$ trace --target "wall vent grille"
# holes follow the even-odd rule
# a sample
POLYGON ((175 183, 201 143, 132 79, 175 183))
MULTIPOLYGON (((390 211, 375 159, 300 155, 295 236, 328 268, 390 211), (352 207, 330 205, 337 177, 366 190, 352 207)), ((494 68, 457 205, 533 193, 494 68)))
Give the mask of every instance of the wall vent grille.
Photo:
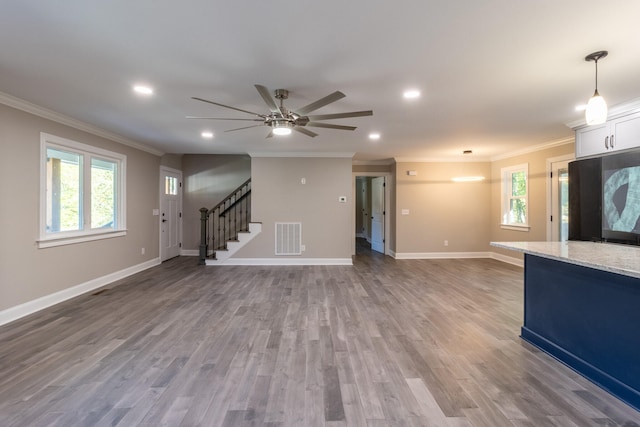
POLYGON ((293 223, 289 223, 279 222, 275 224, 275 255, 301 255, 301 222, 293 223))

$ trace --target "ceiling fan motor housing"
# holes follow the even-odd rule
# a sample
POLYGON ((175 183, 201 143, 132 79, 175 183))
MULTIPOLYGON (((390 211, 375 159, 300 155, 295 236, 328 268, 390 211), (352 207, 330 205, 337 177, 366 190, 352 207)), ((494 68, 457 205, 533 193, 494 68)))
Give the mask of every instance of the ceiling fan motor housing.
POLYGON ((275 98, 278 99, 285 100, 283 99, 288 99, 288 90, 284 89, 276 89, 274 92, 275 98))

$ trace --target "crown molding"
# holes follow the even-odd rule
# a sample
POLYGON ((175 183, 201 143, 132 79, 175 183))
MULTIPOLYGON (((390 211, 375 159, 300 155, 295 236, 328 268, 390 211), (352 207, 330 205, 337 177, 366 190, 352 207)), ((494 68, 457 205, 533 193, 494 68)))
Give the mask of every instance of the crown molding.
POLYGON ((394 158, 395 162, 400 163, 476 163, 489 162, 492 160, 487 157, 471 157, 467 158, 451 157, 445 157, 423 158, 399 157, 394 158))
POLYGON ((381 165, 384 166, 392 165, 395 161, 392 157, 388 159, 376 160, 353 160, 352 163, 354 165, 375 166, 381 165))
POLYGON ((249 152, 248 155, 253 158, 321 158, 351 158, 356 154, 353 152, 249 152))
POLYGON ((568 144, 572 144, 576 141, 574 136, 571 136, 560 139, 536 145, 532 146, 519 150, 491 157, 491 162, 501 160, 535 152, 557 147, 568 144))
POLYGON ((156 149, 95 126, 29 102, 8 94, 0 92, 0 103, 8 106, 37 116, 46 119, 110 140, 160 157, 165 153, 156 149))

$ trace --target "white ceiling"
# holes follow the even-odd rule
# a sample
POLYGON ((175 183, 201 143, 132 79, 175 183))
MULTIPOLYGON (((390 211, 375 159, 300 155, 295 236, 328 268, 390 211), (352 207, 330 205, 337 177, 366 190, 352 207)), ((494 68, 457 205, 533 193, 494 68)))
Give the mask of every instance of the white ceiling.
POLYGON ((528 1, 500 0, 395 0, 252 1, 172 0, 66 0, 62 1, 4 0, 0 6, 0 91, 169 153, 325 152, 355 152, 355 160, 377 160, 395 157, 434 158, 460 157, 463 149, 472 149, 476 158, 487 158, 572 136, 566 124, 581 117, 575 106, 588 100, 594 89, 594 64, 583 61, 588 53, 607 49, 610 55, 599 62, 599 90, 611 106, 640 97, 640 1, 550 0, 528 1), (287 107, 295 109, 340 89, 347 97, 318 110, 317 114, 373 109, 374 116, 335 120, 330 123, 358 126, 355 132, 313 128, 320 135, 314 139, 301 134, 264 139, 270 129, 263 127, 224 133, 247 122, 187 120, 186 115, 250 118, 241 113, 189 99, 196 96, 259 113, 269 112, 253 84, 290 90, 287 107), (147 99, 133 94, 131 85, 142 82, 154 86, 155 94, 147 99), (406 88, 421 89, 422 98, 408 102, 401 95, 406 88), (215 138, 206 141, 199 136, 205 128, 214 132, 215 138), (382 138, 374 143, 367 138, 371 131, 381 132, 382 138))

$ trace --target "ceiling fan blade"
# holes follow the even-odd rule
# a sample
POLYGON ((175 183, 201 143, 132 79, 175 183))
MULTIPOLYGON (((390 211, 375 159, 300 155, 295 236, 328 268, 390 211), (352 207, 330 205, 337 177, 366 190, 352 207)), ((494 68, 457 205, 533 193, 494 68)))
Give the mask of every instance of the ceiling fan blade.
POLYGON ((305 125, 307 126, 325 128, 334 129, 345 130, 349 130, 353 131, 358 127, 352 126, 347 126, 331 124, 318 122, 310 122, 305 125))
POLYGON ((246 129, 256 127, 260 127, 264 125, 252 125, 254 126, 249 126, 238 128, 227 130, 223 132, 232 132, 234 131, 246 129))
POLYGON ((334 102, 346 96, 340 91, 337 91, 333 93, 312 103, 305 106, 296 110, 296 113, 300 115, 304 115, 308 113, 316 110, 324 106, 334 102))
POLYGON ((187 119, 198 119, 219 120, 223 120, 244 121, 263 121, 263 119, 252 119, 232 118, 222 118, 210 117, 190 116, 186 116, 187 119))
POLYGON ((264 86, 255 84, 257 85, 254 85, 272 113, 277 114, 283 116, 282 112, 275 102, 270 93, 268 89, 264 86))
POLYGON ((301 133, 306 135, 310 137, 314 137, 318 135, 318 134, 315 133, 304 128, 297 126, 296 126, 292 128, 294 130, 301 133))
POLYGON ((308 116, 309 121, 326 120, 356 117, 369 116, 373 115, 373 110, 368 110, 366 111, 351 112, 341 113, 329 114, 308 116))
POLYGON ((234 107, 222 104, 212 101, 196 97, 192 97, 192 99, 211 104, 238 111, 246 113, 257 116, 263 118, 267 117, 264 115, 249 111, 234 107))

